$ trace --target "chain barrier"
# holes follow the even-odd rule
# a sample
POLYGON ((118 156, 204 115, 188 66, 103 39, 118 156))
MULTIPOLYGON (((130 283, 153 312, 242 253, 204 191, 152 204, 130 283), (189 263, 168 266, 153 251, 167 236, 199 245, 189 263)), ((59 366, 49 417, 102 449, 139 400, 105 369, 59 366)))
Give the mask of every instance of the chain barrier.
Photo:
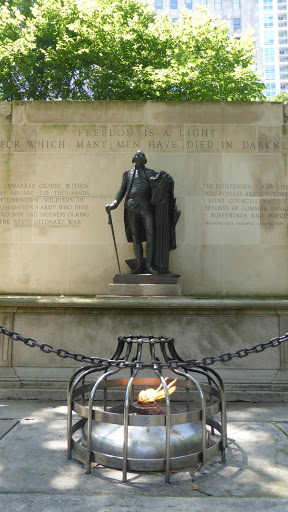
MULTIPOLYGON (((61 358, 69 358, 80 363, 87 363, 87 364, 105 368, 113 366, 124 368, 126 367, 133 368, 154 368, 156 363, 158 368, 185 368, 187 369, 199 366, 210 366, 217 362, 228 362, 235 358, 244 358, 252 354, 259 354, 269 348, 279 347, 282 343, 288 341, 288 333, 280 337, 276 337, 265 343, 259 343, 250 348, 244 348, 237 351, 235 353, 227 352, 215 357, 211 355, 200 360, 194 359, 180 360, 170 360, 164 363, 159 361, 145 362, 136 360, 130 361, 123 359, 112 359, 87 356, 80 353, 74 353, 64 349, 55 349, 50 345, 46 343, 39 343, 31 337, 26 338, 15 332, 9 330, 0 325, 0 333, 7 337, 12 341, 20 341, 30 348, 38 347, 43 352, 49 354, 54 354, 61 358)), ((148 336, 142 338, 149 338, 152 340, 163 341, 172 340, 172 338, 157 337, 148 336)), ((121 337, 128 340, 133 338, 141 341, 141 336, 130 337, 121 337)))

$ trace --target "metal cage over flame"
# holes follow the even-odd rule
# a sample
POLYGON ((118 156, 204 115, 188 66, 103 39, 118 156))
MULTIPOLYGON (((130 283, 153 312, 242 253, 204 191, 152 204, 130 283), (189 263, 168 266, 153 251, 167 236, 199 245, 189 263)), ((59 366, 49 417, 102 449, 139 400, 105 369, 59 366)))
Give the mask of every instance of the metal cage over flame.
POLYGON ((222 380, 216 372, 210 368, 185 361, 176 352, 173 338, 146 336, 119 336, 117 348, 110 360, 103 361, 97 366, 86 366, 76 371, 69 382, 67 399, 68 409, 68 459, 75 453, 75 458, 83 462, 86 468, 86 473, 91 473, 91 462, 122 470, 122 481, 127 482, 127 471, 165 471, 165 481, 170 482, 170 470, 193 466, 206 461, 219 454, 224 462, 227 443, 226 420, 226 406, 224 386, 222 380), (149 405, 137 404, 135 394, 137 390, 158 387, 160 383, 163 387, 164 401, 149 405), (177 390, 173 395, 169 395, 169 385, 177 376, 177 390), (115 406, 110 406, 111 397, 115 403, 115 393, 124 395, 122 401, 115 406), (149 361, 143 361, 143 352, 149 347, 149 361), (73 410, 80 418, 72 426, 72 416, 73 410), (97 373, 97 381, 91 381, 93 373, 97 373), (180 411, 175 407, 175 403, 182 406, 180 411), (164 378, 164 374, 169 372, 170 376, 164 378))

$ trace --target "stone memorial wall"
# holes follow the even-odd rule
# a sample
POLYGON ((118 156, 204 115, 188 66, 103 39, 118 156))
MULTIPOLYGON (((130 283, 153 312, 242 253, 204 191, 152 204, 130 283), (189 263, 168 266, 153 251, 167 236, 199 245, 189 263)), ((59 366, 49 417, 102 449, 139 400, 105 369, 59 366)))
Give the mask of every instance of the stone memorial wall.
MULTIPOLYGON (((141 333, 174 337, 177 350, 184 358, 202 358, 253 346, 285 333, 288 325, 288 162, 287 108, 278 103, 108 102, 0 102, 0 324, 25 336, 74 353, 104 357, 112 357, 118 336, 141 333), (133 154, 139 149, 145 151, 150 169, 167 171, 174 179, 177 204, 182 213, 176 229, 177 249, 170 255, 170 270, 179 274, 183 297, 119 297, 108 294, 113 277, 118 271, 111 232, 104 206, 114 199, 120 186, 123 172, 131 168, 133 154)), ((0 335, 0 398, 65 398, 67 382, 78 363, 28 348, 21 342, 12 342, 0 335)), ((288 401, 288 343, 262 353, 214 365, 225 381, 229 399, 288 401)), ((122 273, 130 272, 124 261, 133 257, 133 248, 125 239, 122 203, 112 214, 122 273)))
MULTIPOLYGON (((132 156, 139 148, 146 153, 149 167, 158 171, 164 169, 174 177, 177 205, 182 213, 177 229, 177 250, 171 254, 170 263, 171 270, 181 274, 183 294, 195 296, 284 296, 287 290, 288 258, 288 191, 287 164, 288 140, 286 112, 282 104, 260 103, 127 102, 0 102, 0 260, 1 277, 0 294, 106 294, 117 265, 110 228, 107 222, 105 204, 113 199, 120 186, 123 172, 132 167, 132 156)), ((112 214, 123 273, 130 271, 124 261, 133 255, 131 244, 126 243, 123 222, 123 204, 112 214)))

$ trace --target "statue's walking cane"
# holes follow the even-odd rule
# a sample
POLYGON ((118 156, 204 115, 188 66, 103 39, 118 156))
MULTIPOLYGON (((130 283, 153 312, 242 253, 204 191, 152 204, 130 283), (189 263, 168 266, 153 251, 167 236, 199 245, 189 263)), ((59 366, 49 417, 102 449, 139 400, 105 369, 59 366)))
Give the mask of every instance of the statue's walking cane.
POLYGON ((118 253, 115 236, 112 220, 111 211, 109 210, 107 211, 108 217, 108 223, 111 227, 111 229, 114 245, 116 255, 119 271, 120 275, 121 273, 121 272, 119 260, 118 253))

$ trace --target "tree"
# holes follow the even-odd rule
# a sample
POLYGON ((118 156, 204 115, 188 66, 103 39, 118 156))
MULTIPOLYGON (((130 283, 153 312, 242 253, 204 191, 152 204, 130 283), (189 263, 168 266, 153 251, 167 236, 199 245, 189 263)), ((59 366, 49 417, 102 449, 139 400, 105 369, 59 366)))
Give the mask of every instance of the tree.
POLYGON ((280 102, 287 103, 288 101, 288 92, 280 92, 280 93, 270 98, 267 98, 267 101, 274 102, 280 102))
POLYGON ((187 11, 181 20, 175 24, 165 16, 160 17, 142 0, 5 0, 0 9, 0 100, 60 99, 65 100, 99 99, 174 100, 244 101, 262 98, 263 84, 255 72, 253 59, 254 43, 250 35, 246 34, 239 40, 229 37, 226 24, 218 18, 213 17, 207 10, 198 10, 190 17, 187 11))

